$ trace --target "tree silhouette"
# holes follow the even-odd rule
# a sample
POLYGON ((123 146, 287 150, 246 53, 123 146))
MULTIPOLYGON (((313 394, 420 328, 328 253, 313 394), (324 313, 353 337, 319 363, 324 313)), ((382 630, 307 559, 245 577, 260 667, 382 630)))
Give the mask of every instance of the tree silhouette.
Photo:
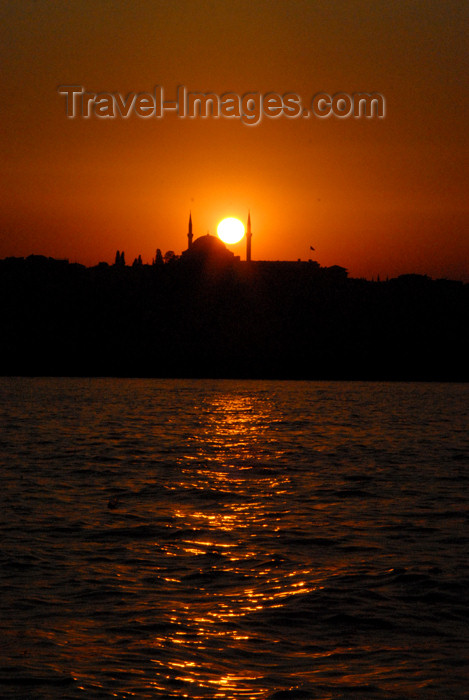
POLYGON ((177 257, 174 251, 170 250, 164 254, 164 261, 165 263, 169 263, 177 259, 175 258, 177 257))
POLYGON ((161 249, 158 248, 156 251, 156 255, 153 262, 154 265, 161 265, 164 263, 162 254, 161 249))
POLYGON ((121 266, 125 266, 125 259, 124 252, 119 252, 121 251, 117 250, 115 258, 115 262, 114 264, 119 267, 121 266))

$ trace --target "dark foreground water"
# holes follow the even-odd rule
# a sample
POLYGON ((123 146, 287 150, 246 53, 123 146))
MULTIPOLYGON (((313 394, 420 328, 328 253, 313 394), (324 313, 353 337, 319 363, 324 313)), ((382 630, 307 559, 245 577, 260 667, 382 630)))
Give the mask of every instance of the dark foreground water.
POLYGON ((0 599, 0 698, 467 698, 469 553, 468 536, 469 385, 81 379, 0 379, 1 460, 0 599))

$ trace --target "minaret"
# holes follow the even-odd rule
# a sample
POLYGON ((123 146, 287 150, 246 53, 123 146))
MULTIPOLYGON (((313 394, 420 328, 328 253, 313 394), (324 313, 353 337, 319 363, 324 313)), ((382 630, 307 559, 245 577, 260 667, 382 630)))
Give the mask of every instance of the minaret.
POLYGON ((192 231, 192 227, 191 212, 190 213, 189 221, 188 238, 188 249, 190 249, 192 245, 193 235, 192 231))
POLYGON ((252 237, 251 228, 250 211, 248 214, 247 226, 246 235, 246 259, 249 263, 251 260, 251 239, 252 237))

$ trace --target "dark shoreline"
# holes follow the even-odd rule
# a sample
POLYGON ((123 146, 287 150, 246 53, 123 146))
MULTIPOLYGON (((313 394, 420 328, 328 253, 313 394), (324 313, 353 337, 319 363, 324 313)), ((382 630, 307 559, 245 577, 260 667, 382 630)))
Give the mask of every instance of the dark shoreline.
POLYGON ((104 264, 91 268, 39 256, 0 260, 0 301, 2 334, 0 374, 6 376, 95 376, 181 378, 364 381, 422 381, 465 382, 469 381, 469 284, 448 280, 435 280, 423 275, 405 275, 381 282, 349 278, 342 267, 323 268, 313 262, 238 262, 221 266, 210 260, 193 265, 177 259, 162 265, 111 266, 104 264))

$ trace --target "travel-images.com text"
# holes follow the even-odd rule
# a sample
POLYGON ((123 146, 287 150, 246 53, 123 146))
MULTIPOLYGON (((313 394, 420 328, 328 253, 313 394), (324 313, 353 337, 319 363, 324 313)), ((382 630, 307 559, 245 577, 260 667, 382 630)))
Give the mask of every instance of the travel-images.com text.
POLYGON ((218 118, 237 119, 248 125, 258 125, 264 118, 308 118, 313 117, 324 119, 332 116, 339 118, 384 118, 386 109, 385 98, 381 93, 357 92, 350 94, 343 92, 338 92, 331 95, 324 92, 316 93, 310 101, 309 108, 304 108, 301 97, 294 93, 279 94, 274 92, 264 94, 257 92, 248 92, 241 95, 226 93, 219 95, 214 93, 190 92, 183 86, 178 86, 175 100, 165 100, 164 90, 163 86, 156 86, 152 93, 144 92, 123 94, 103 92, 97 93, 86 91, 83 86, 73 85, 62 85, 57 88, 58 93, 65 98, 66 114, 67 118, 128 118, 133 115, 142 118, 152 118, 161 119, 167 114, 175 114, 180 118, 218 118))

